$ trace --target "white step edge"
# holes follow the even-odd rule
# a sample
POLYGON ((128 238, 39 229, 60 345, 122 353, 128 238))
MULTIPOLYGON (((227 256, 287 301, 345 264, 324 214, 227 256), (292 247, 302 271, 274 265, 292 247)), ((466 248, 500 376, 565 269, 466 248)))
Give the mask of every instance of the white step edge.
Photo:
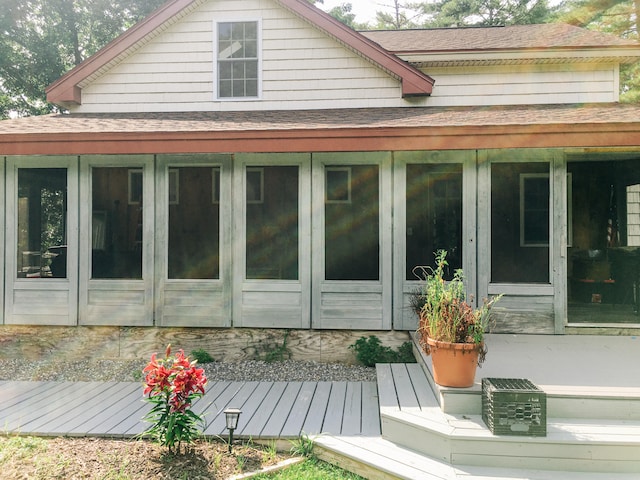
POLYGON ((320 459, 337 465, 370 480, 522 480, 638 480, 638 474, 558 471, 485 467, 464 465, 452 466, 448 464, 399 446, 380 437, 338 437, 327 435, 321 435, 313 438, 315 447, 314 452, 320 459))
POLYGON ((480 416, 443 414, 436 411, 399 411, 395 409, 381 409, 382 437, 398 445, 417 450, 440 461, 453 464, 558 470, 631 473, 640 471, 640 422, 635 421, 580 419, 547 419, 547 437, 492 435, 480 416))

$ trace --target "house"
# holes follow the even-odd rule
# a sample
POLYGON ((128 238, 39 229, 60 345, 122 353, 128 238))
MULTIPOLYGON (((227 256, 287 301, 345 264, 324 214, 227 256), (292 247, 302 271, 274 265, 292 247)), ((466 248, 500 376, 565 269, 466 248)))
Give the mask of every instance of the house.
POLYGON ((495 331, 523 333, 625 332, 638 327, 640 240, 640 105, 619 104, 619 65, 640 60, 639 43, 562 24, 482 28, 354 32, 304 0, 172 0, 47 88, 48 100, 67 109, 69 113, 0 121, 1 194, 6 200, 0 215, 0 246, 5 256, 0 315, 2 324, 137 327, 264 327, 289 329, 407 331, 417 326, 408 300, 417 283, 413 267, 432 264, 434 251, 446 248, 451 267, 462 267, 475 299, 502 293, 495 331))

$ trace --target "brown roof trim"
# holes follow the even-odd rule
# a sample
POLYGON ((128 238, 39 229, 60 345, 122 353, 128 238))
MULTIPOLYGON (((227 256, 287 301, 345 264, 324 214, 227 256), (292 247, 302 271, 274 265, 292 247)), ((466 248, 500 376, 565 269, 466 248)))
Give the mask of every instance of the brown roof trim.
MULTIPOLYGON (((332 17, 304 0, 274 0, 284 7, 344 44, 401 80, 403 97, 430 95, 435 80, 385 50, 374 42, 336 20, 332 17)), ((81 82, 102 68, 173 17, 198 0, 173 0, 165 4, 145 19, 128 30, 52 84, 46 90, 48 102, 58 104, 81 104, 81 82)))
POLYGON ((311 4, 305 0, 275 0, 278 3, 352 49, 402 80, 402 97, 419 96, 427 96, 431 94, 435 80, 389 52, 373 41, 356 31, 345 25, 311 4))
POLYGON ((626 147, 638 148, 640 144, 640 124, 611 123, 606 125, 598 124, 498 125, 486 127, 472 126, 415 127, 399 128, 293 130, 225 132, 177 132, 173 133, 147 132, 143 134, 122 132, 114 133, 80 133, 9 135, 0 137, 0 151, 5 155, 169 154, 174 153, 307 152, 390 151, 434 150, 471 150, 480 149, 626 147))
POLYGON ((174 0, 166 3, 143 20, 135 25, 119 36, 96 53, 77 66, 46 88, 48 102, 59 104, 72 103, 81 104, 81 90, 78 85, 85 79, 116 58, 136 43, 151 33, 165 22, 182 11, 197 0, 174 0))

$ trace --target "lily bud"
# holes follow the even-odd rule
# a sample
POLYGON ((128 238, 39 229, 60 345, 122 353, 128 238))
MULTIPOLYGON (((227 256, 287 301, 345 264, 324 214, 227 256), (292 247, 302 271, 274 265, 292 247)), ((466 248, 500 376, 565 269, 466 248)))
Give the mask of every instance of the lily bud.
POLYGON ((171 354, 171 344, 169 344, 166 349, 165 356, 166 357, 168 358, 171 354))

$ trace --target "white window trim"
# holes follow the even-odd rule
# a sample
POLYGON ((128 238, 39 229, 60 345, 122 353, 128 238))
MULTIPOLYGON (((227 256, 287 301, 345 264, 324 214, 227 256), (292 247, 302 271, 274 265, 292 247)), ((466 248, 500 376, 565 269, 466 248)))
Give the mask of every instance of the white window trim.
POLYGON ((237 101, 242 102, 262 100, 263 58, 263 52, 262 19, 254 17, 245 18, 218 16, 213 22, 213 89, 214 101, 223 102, 232 102, 237 101), (258 75, 257 97, 219 97, 219 91, 218 66, 218 28, 220 23, 233 23, 236 22, 257 22, 257 28, 258 75))

